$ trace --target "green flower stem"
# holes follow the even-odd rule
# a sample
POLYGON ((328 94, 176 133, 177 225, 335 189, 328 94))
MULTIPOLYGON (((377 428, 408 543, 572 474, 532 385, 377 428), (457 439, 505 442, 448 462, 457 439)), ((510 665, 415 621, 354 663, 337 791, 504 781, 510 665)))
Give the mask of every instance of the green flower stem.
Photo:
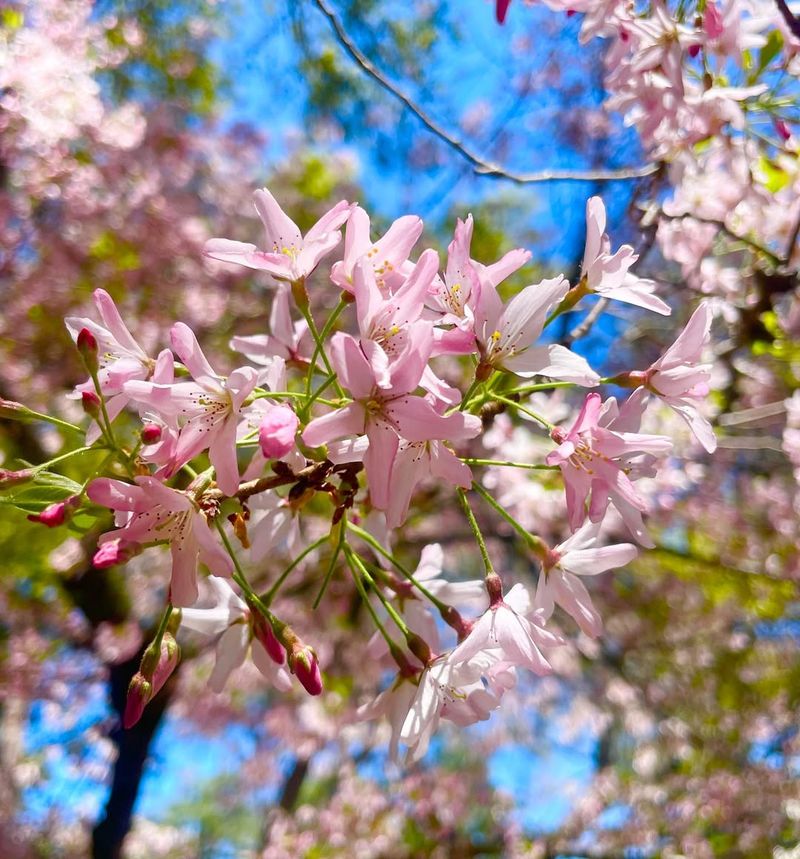
MULTIPOLYGON (((407 638, 413 634, 403 619, 396 610, 377 585, 359 556, 349 545, 345 545, 344 549, 353 570, 357 570, 364 579, 370 583, 376 595, 383 605, 389 615, 404 637, 407 638)), ((367 595, 360 589, 363 597, 368 604, 367 595)), ((363 582, 361 587, 363 590, 363 582)))
MULTIPOLYGON (((313 373, 317 359, 322 354, 329 373, 333 372, 324 355, 323 345, 327 337, 341 314, 348 304, 340 298, 336 306, 326 321, 320 333, 315 339, 315 349, 310 362, 309 372, 306 379, 306 398, 310 397, 313 373)), ((311 327, 311 321, 308 326, 311 327)))
POLYGON ((357 567, 353 553, 349 546, 345 543, 343 547, 345 556, 349 566, 357 589, 364 603, 368 610, 375 625, 386 642, 391 653, 397 649, 397 645, 389 634, 370 601, 357 567))
POLYGON ((399 561, 390 553, 369 533, 355 524, 348 522, 347 526, 350 531, 366 542, 379 554, 387 560, 429 600, 440 612, 448 610, 449 606, 441 601, 427 589, 424 585, 417 581, 413 574, 399 561))
POLYGON ((551 471, 559 471, 559 467, 542 464, 535 464, 512 461, 506 461, 468 457, 459 457, 461 461, 468 465, 504 467, 510 467, 530 470, 551 471))
POLYGON ((490 396, 496 400, 504 403, 515 408, 533 419, 549 430, 553 429, 555 425, 545 419, 545 418, 513 400, 494 392, 490 396))
POLYGON ((576 383, 564 381, 553 381, 555 382, 542 383, 527 385, 509 390, 506 393, 510 395, 523 395, 542 391, 546 391, 563 388, 575 388, 579 386, 576 383))
POLYGON ((275 596, 282 585, 291 572, 313 551, 324 543, 329 540, 329 535, 324 535, 312 543, 301 552, 289 565, 281 574, 275 582, 265 594, 260 598, 260 602, 268 608, 271 604, 275 596))
POLYGON ((54 465, 67 460, 72 457, 78 455, 91 451, 96 451, 103 448, 91 446, 84 446, 60 455, 44 463, 35 466, 34 471, 38 472, 44 470, 49 469, 54 465))
POLYGON ((526 545, 542 558, 546 555, 548 548, 544 541, 533 535, 526 529, 510 514, 477 482, 473 482, 472 488, 519 534, 524 541, 526 545))
POLYGON ((337 525, 338 531, 338 539, 331 557, 325 577, 312 606, 312 611, 317 609, 328 586, 332 577, 337 562, 345 543, 346 523, 344 515, 337 525))
POLYGON ((155 648, 156 652, 160 654, 160 648, 163 637, 166 630, 173 610, 173 606, 171 602, 168 602, 162 615, 156 635, 151 646, 155 648))
POLYGON ((481 555, 485 570, 485 575, 487 579, 496 575, 488 553, 484 539, 469 503, 464 490, 459 487, 458 492, 459 500, 466 517, 471 530, 478 545, 481 555))
POLYGON ((307 306, 301 306, 300 308, 309 327, 309 330, 315 343, 315 352, 310 363, 307 379, 307 390, 310 394, 310 380, 313 376, 316 368, 316 358, 318 354, 321 357, 328 374, 334 377, 333 383, 338 395, 342 398, 346 396, 337 379, 324 348, 323 342, 317 328, 310 310, 307 306))
POLYGON ((20 412, 20 419, 23 420, 33 419, 49 423, 55 426, 82 434, 86 431, 80 427, 62 419, 32 410, 25 407, 24 411, 20 412))

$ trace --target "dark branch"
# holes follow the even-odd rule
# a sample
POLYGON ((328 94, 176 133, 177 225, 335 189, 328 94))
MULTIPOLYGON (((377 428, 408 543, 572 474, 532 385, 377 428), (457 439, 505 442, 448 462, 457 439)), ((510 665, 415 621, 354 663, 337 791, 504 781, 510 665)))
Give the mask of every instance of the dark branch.
POLYGON ((477 174, 507 179, 518 184, 526 184, 553 181, 591 181, 598 182, 635 179, 654 173, 659 169, 659 164, 649 164, 637 167, 606 170, 579 170, 557 169, 526 173, 512 172, 499 165, 486 160, 474 152, 460 139, 442 127, 413 101, 411 97, 386 77, 350 38, 334 11, 330 8, 325 0, 314 0, 316 5, 329 21, 339 43, 360 68, 419 119, 428 130, 472 165, 477 174))
POLYGON ((795 37, 800 39, 800 19, 794 17, 785 0, 776 0, 777 5, 785 21, 795 37))

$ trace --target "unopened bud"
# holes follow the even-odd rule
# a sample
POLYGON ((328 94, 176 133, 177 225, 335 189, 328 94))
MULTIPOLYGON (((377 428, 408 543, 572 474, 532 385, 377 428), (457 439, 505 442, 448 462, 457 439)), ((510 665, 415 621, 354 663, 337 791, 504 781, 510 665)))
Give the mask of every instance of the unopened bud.
POLYGON ((27 517, 29 521, 40 523, 48 527, 57 527, 65 523, 71 514, 72 510, 79 505, 80 501, 79 496, 72 496, 63 501, 51 504, 45 508, 39 514, 29 514, 27 517))
POLYGON ((142 674, 137 672, 133 677, 129 685, 125 708, 123 716, 123 728, 129 729, 135 725, 141 718, 147 703, 151 700, 153 693, 152 684, 142 674))
POLYGON ((143 443, 147 445, 157 443, 162 438, 162 427, 155 423, 146 423, 139 434, 143 443))
POLYGON ((310 695, 319 695, 322 691, 322 680, 318 661, 315 651, 309 646, 298 642, 297 646, 292 649, 288 656, 288 663, 291 671, 310 695))
POLYGON ((789 127, 785 121, 777 119, 774 123, 776 131, 781 138, 784 142, 789 140, 792 135, 792 133, 789 127))
POLYGON ((431 649, 425 640, 415 633, 409 633, 406 637, 406 642, 409 649, 416 658, 424 665, 428 665, 432 656, 431 649))
POLYGON ((260 642, 271 659, 277 664, 282 665, 286 660, 286 652, 284 648, 278 640, 268 621, 258 611, 252 611, 252 623, 253 633, 256 639, 260 642))
POLYGON ((264 457, 268 459, 277 459, 284 456, 295 448, 295 436, 299 422, 296 413, 287 405, 275 405, 267 408, 259 428, 259 444, 264 457))
POLYGON ((6 418, 19 420, 25 418, 31 411, 25 406, 18 402, 0 398, 0 418, 6 418))
POLYGON ((0 489, 12 486, 29 481, 35 477, 36 471, 32 468, 28 468, 15 471, 14 470, 0 469, 0 489))
POLYGON ((84 412, 90 416, 96 419, 99 417, 101 409, 101 400, 95 392, 85 391, 81 395, 81 401, 84 412))
POLYGON ((177 666, 180 659, 180 647, 171 632, 165 630, 162 639, 159 659, 153 674, 152 683, 152 697, 158 693, 177 666))
POLYGON ((98 569, 105 569, 116 565, 125 563, 141 550, 138 544, 125 542, 119 539, 114 539, 100 544, 92 559, 92 565, 98 569))
POLYGON ((94 335, 88 328, 84 327, 80 331, 77 336, 76 345, 87 368, 92 373, 96 372, 98 368, 98 344, 94 335))
POLYGON ((697 57, 701 50, 702 45, 698 43, 694 43, 688 47, 688 52, 689 56, 693 58, 697 57))

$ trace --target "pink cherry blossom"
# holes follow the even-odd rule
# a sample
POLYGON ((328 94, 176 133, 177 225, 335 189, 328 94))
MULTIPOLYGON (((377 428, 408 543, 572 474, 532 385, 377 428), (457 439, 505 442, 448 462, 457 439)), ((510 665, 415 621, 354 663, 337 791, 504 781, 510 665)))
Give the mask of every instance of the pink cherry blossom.
POLYGON ((570 528, 575 532, 586 519, 586 501, 590 500, 588 515, 593 523, 601 520, 611 501, 643 544, 650 540, 640 529, 641 513, 646 510, 646 502, 633 486, 627 462, 630 457, 640 454, 662 456, 670 450, 672 444, 667 437, 612 430, 614 420, 603 422, 610 414, 597 393, 590 393, 586 398, 575 423, 568 431, 556 426, 550 435, 560 446, 546 457, 547 465, 559 465, 564 479, 570 528))
POLYGON ((291 318, 290 305, 290 285, 282 283, 275 289, 270 310, 269 325, 270 334, 243 336, 234 336, 231 340, 231 348, 242 354, 255 363, 269 366, 273 357, 279 357, 285 361, 304 366, 311 357, 312 350, 307 321, 303 319, 293 322, 291 318))
POLYGON ((217 543, 202 512, 189 494, 169 488, 153 477, 139 476, 133 485, 115 479, 99 478, 92 481, 87 488, 87 494, 92 501, 116 511, 115 520, 118 529, 102 534, 100 544, 119 539, 128 544, 169 543, 172 556, 171 599, 176 606, 190 606, 198 599, 197 564, 199 558, 212 572, 229 577, 234 569, 231 559, 217 543))
POLYGON ((539 579, 535 599, 536 606, 542 609, 544 620, 552 615, 555 603, 560 605, 576 622, 584 633, 592 637, 598 637, 602 631, 602 620, 593 605, 588 592, 578 577, 596 575, 629 563, 639 554, 635 545, 627 543, 601 547, 595 546, 599 538, 600 523, 587 522, 573 535, 550 551, 539 579))
POLYGON ((582 268, 582 278, 588 291, 602 296, 636 305, 664 315, 671 314, 671 308, 659 298, 652 294, 655 287, 654 281, 639 279, 628 270, 638 259, 631 246, 623 245, 612 255, 610 251, 610 239, 605 232, 606 222, 605 205, 600 197, 592 197, 586 203, 586 240, 582 268))
POLYGON ((225 380, 217 375, 208 362, 190 328, 182 323, 176 323, 171 333, 173 347, 196 381, 162 385, 152 382, 128 382, 124 389, 126 394, 162 414, 176 416, 183 421, 167 474, 171 474, 207 448, 211 462, 215 469, 217 482, 223 492, 230 495, 235 494, 239 484, 239 473, 236 454, 236 433, 244 403, 256 385, 257 373, 253 368, 245 367, 235 370, 225 380))
POLYGON ((356 265, 360 261, 371 268, 378 288, 383 292, 393 290, 402 282, 407 261, 411 250, 423 232, 423 222, 418 216, 407 215, 395 220, 384 235, 373 243, 370 238, 370 220, 368 214, 356 204, 349 214, 346 227, 343 259, 332 266, 330 280, 344 291, 353 292, 353 278, 356 265))
MULTIPOLYGON (((105 290, 97 289, 92 295, 103 325, 83 317, 67 317, 64 322, 76 343, 82 330, 87 330, 96 339, 99 368, 98 377, 101 393, 107 398, 106 409, 110 420, 114 420, 130 401, 130 396, 124 393, 124 384, 131 380, 146 380, 155 368, 156 362, 146 354, 134 339, 121 317, 111 297, 105 290)), ((87 433, 87 443, 91 444, 99 438, 101 431, 99 425, 93 420, 87 433)), ((96 393, 92 379, 75 387, 77 394, 96 393)))
POLYGON ((558 344, 537 346, 533 345, 541 334, 549 311, 566 295, 570 285, 562 275, 525 288, 504 307, 496 290, 482 284, 479 303, 475 312, 475 331, 482 364, 487 367, 505 369, 522 376, 543 375, 587 386, 597 385, 599 377, 582 357, 558 344))
POLYGON ((710 302, 702 302, 695 311, 681 334, 662 356, 644 372, 645 387, 661 399, 683 418, 704 448, 711 454, 717 448, 717 441, 710 422, 698 412, 697 403, 706 399, 709 391, 708 383, 711 376, 711 364, 699 364, 703 352, 709 342, 712 314, 710 302))
POLYGON ((420 321, 409 327, 406 347, 389 368, 389 385, 380 387, 374 371, 357 339, 340 331, 331 339, 331 361, 342 383, 353 395, 355 401, 342 408, 312 420, 303 433, 303 442, 314 447, 336 439, 367 434, 370 447, 363 456, 373 505, 382 510, 389 505, 391 472, 400 439, 423 442, 477 434, 480 430, 480 420, 473 416, 458 412, 445 416, 439 414, 428 401, 412 393, 418 385, 432 347, 432 340, 429 322, 420 321))
POLYGON ((552 672, 552 668, 541 651, 542 647, 558 646, 561 642, 558 636, 546 630, 536 617, 532 620, 527 617, 531 610, 531 600, 523 585, 517 584, 503 597, 489 607, 473 626, 468 636, 451 654, 450 661, 456 665, 471 662, 476 656, 490 652, 494 654, 493 662, 504 662, 521 667, 525 667, 537 674, 544 675, 552 672))
POLYGON ((256 210, 263 223, 266 234, 266 251, 258 250, 255 245, 226 239, 214 238, 205 243, 204 255, 225 262, 235 263, 269 273, 277 280, 292 282, 300 281, 312 273, 323 257, 332 251, 341 240, 340 228, 350 216, 351 204, 342 200, 328 212, 303 236, 295 223, 286 215, 270 192, 266 189, 255 191, 254 198, 256 210))

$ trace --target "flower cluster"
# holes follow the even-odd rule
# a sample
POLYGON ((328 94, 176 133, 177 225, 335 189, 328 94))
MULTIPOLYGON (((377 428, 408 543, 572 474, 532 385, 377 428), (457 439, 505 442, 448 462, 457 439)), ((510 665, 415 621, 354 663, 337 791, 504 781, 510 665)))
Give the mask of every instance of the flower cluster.
POLYGON ((370 648, 396 674, 384 691, 357 712, 361 720, 384 714, 391 722, 393 755, 403 743, 413 760, 423 755, 441 719, 464 725, 489 718, 522 669, 546 675, 563 637, 549 624, 557 605, 585 634, 596 638, 603 624, 581 579, 629 563, 639 551, 632 542, 604 543, 606 514, 613 509, 635 543, 653 545, 643 520, 648 504, 635 483, 654 474, 671 447, 669 438, 646 433, 641 426, 649 402, 659 398, 682 414, 707 451, 714 448, 714 434, 701 411, 710 371, 700 362, 712 321, 708 305, 701 305, 673 346, 649 368, 604 379, 576 352, 546 337, 551 322, 590 294, 665 314, 671 309, 654 294, 654 285, 630 271, 637 257, 629 245, 612 251, 602 200, 593 197, 587 204, 587 237, 581 277, 574 286, 562 275, 523 287, 505 302, 503 282, 526 265, 531 254, 518 248, 490 265, 471 259, 472 216, 458 221, 443 268, 433 248, 411 257, 423 227, 418 217, 402 217, 375 241, 364 209, 342 201, 303 235, 266 188, 255 193, 255 207, 267 233, 263 249, 229 239, 211 239, 204 250, 209 259, 264 271, 273 287, 269 334, 234 338, 231 344, 245 359, 226 374, 212 367, 190 327, 179 321, 171 329, 169 346, 152 357, 136 342, 106 291, 94 292, 99 318, 69 317, 66 323, 90 376, 75 391, 90 419, 86 444, 109 451, 104 472, 89 479, 83 491, 39 514, 36 520, 57 527, 85 502, 114 512, 115 528, 102 534, 94 561, 99 568, 125 562, 149 545, 165 544, 171 551, 172 571, 162 623, 131 686, 126 722, 132 723, 178 662, 177 646, 163 644, 180 626, 216 642, 216 665, 208 682, 218 692, 249 655, 264 677, 282 692, 292 688, 292 674, 311 695, 323 691, 320 657, 279 611, 282 588, 295 567, 316 562, 321 572, 315 609, 346 570, 376 629, 370 648), (540 461, 507 464, 562 475, 569 534, 554 547, 517 521, 488 490, 476 469, 504 464, 484 457, 486 430, 502 410, 539 428, 545 448, 540 461), (483 560, 484 581, 448 582, 442 548, 431 543, 412 573, 391 548, 434 480, 439 497, 455 499, 483 560), (476 497, 513 526, 529 552, 539 584, 503 585, 470 499, 476 497), (564 389, 585 390, 574 421, 558 425, 540 413, 539 398, 564 389), (134 446, 120 438, 120 417, 127 411, 139 424, 134 446), (623 403, 596 390, 605 383, 637 388, 623 403), (344 256, 323 273, 345 230, 344 256), (281 572, 272 560, 287 551, 295 557, 281 572), (320 329, 314 319, 317 304, 331 311, 320 329), (330 310, 331 283, 340 292, 337 306, 330 310), (201 589, 200 564, 212 574, 201 589))

